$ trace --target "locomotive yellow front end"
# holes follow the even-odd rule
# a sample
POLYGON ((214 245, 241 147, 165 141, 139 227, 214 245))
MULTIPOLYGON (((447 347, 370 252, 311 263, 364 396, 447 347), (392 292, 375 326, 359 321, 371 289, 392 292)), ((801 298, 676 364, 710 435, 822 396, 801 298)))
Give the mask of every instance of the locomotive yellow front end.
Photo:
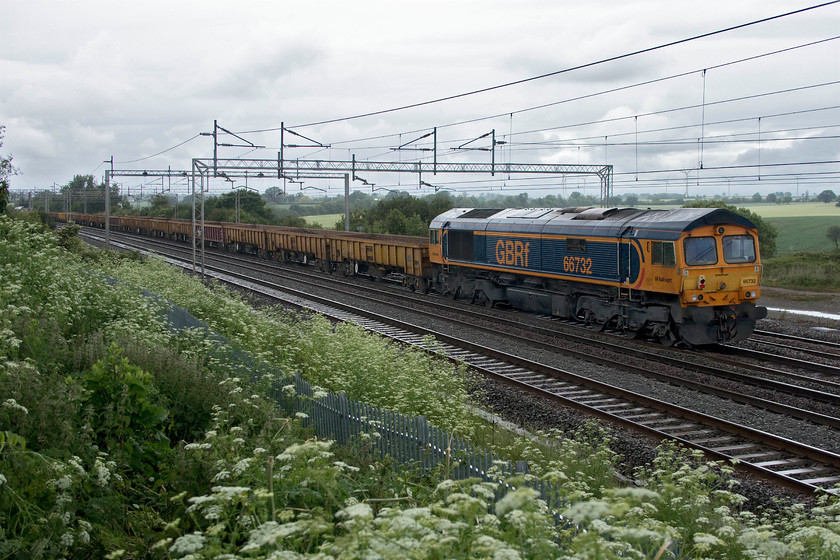
POLYGON ((684 316, 681 331, 684 340, 691 343, 693 339, 700 341, 732 342, 745 339, 753 333, 755 321, 766 316, 766 308, 756 306, 756 301, 760 295, 760 283, 761 269, 756 230, 739 225, 706 225, 683 234, 678 245, 678 258, 680 262, 681 278, 680 298, 684 316))

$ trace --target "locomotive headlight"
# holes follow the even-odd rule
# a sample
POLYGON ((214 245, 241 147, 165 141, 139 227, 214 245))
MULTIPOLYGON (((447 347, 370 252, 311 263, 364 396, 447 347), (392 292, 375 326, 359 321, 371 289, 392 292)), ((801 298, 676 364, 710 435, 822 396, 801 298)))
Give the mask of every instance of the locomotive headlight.
POLYGON ((692 299, 692 301, 696 302, 698 298, 697 295, 693 295, 691 299, 692 299))
POLYGON ((760 271, 760 267, 761 266, 757 265, 755 267, 755 273, 759 273, 760 271))

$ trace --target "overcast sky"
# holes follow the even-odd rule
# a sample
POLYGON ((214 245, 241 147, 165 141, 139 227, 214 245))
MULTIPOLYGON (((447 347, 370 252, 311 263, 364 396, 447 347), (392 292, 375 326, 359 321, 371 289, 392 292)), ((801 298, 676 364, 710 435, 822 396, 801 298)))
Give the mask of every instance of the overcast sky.
MULTIPOLYGON (((227 130, 238 132, 288 127, 331 148, 287 148, 285 157, 340 160, 413 160, 430 152, 390 150, 438 127, 438 161, 489 162, 490 152, 452 149, 495 128, 498 141, 496 162, 613 164, 615 193, 664 191, 712 194, 840 189, 840 84, 840 29, 840 3, 643 54, 487 92, 395 112, 313 126, 301 126, 443 98, 558 71, 816 5, 803 0, 609 1, 534 0, 516 1, 305 1, 145 0, 141 2, 0 0, 0 125, 7 126, 0 154, 11 155, 20 174, 12 178, 12 189, 39 189, 65 184, 77 174, 92 174, 100 181, 112 154, 116 169, 190 169, 192 158, 213 157, 213 139, 197 134, 212 131, 214 119, 227 130)), ((535 195, 581 190, 597 193, 596 179, 439 174, 422 180, 460 192, 527 191, 535 195)), ((275 159, 281 143, 279 132, 241 134, 262 149, 220 148, 220 156, 275 159)), ((381 186, 420 194, 435 192, 413 175, 370 175, 362 177, 381 186)), ((343 180, 311 180, 305 183, 335 195, 343 192, 343 180)), ((284 184, 275 180, 251 180, 249 186, 260 190, 284 184)), ((124 188, 139 189, 143 180, 117 178, 124 188)), ((213 190, 230 190, 230 184, 214 179, 213 190)), ((159 179, 145 182, 146 191, 162 187, 159 179)), ((469 146, 489 147, 487 138, 469 146)), ((432 147, 428 138, 415 146, 432 147)))

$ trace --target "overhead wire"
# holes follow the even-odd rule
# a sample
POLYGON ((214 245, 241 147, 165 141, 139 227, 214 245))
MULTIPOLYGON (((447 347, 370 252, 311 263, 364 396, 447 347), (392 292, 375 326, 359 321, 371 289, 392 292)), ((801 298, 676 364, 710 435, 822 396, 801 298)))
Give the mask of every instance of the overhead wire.
POLYGON ((201 134, 199 133, 186 140, 166 149, 154 154, 136 159, 132 160, 120 161, 116 161, 113 163, 126 164, 131 163, 135 163, 153 158, 173 150, 188 143, 189 142, 201 136, 201 134))
MULTIPOLYGON (((547 78, 628 58, 697 40, 760 24, 836 4, 840 2, 840 0, 831 0, 831 1, 733 26, 669 42, 623 54, 614 56, 556 71, 462 93, 388 109, 359 114, 352 116, 296 125, 292 128, 301 128, 351 120, 390 113, 452 100, 500 89, 547 78)), ((266 129, 259 132, 264 132, 272 129, 266 129)))
MULTIPOLYGON (((327 124, 386 114, 465 97, 559 75, 623 59, 743 28, 794 15, 839 3, 839 0, 832 1, 721 29, 639 50, 531 77, 426 101, 344 117, 314 122, 291 125, 285 128, 302 128, 327 124)), ((612 93, 630 87, 637 87, 698 72, 756 59, 837 39, 837 36, 734 61, 644 82, 595 94, 612 93)), ((237 131, 236 134, 254 134, 282 130, 283 126, 249 130, 237 131)), ((576 98, 514 111, 514 113, 529 111, 580 99, 576 98)), ((511 111, 499 114, 475 120, 481 120, 508 115, 511 111)), ((471 120, 439 126, 441 127, 476 122, 471 120)), ((412 134, 426 129, 407 132, 412 134)), ((387 135, 375 138, 381 138, 395 135, 387 135)))

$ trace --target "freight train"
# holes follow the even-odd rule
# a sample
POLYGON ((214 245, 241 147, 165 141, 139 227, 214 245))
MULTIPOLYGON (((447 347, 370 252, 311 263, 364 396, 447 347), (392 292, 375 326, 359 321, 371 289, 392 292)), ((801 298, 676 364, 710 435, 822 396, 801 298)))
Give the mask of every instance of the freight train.
MULTIPOLYGON (((431 220, 429 238, 213 222, 205 222, 204 243, 280 261, 314 265, 324 272, 375 277, 397 277, 412 290, 435 293, 481 305, 506 307, 583 322, 598 329, 617 329, 637 338, 653 338, 666 345, 697 346, 741 341, 752 335, 756 321, 766 316, 767 309, 756 304, 760 294, 761 267, 757 230, 750 221, 726 209, 712 208, 649 210, 629 208, 480 209, 454 208, 431 220)), ((112 217, 111 228, 135 233, 186 240, 193 236, 191 221, 129 216, 112 217)), ((104 216, 72 214, 74 221, 104 228, 104 216)), ((60 213, 53 216, 61 222, 70 216, 60 213)))

